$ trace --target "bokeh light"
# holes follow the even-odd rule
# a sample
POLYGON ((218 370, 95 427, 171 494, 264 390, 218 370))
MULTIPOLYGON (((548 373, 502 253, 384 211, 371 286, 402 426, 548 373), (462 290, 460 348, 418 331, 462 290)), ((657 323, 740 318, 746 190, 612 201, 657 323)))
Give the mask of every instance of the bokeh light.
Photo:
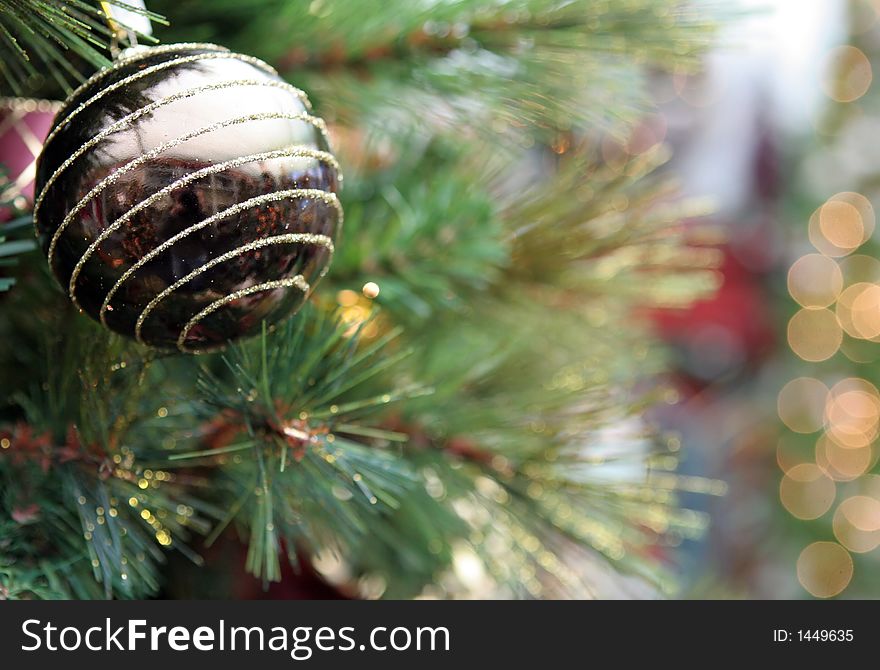
POLYGON ((850 316, 853 327, 862 339, 872 339, 880 335, 880 285, 870 285, 855 296, 852 303, 850 316))
POLYGON ((843 201, 829 200, 818 210, 819 231, 825 240, 833 246, 848 253, 854 250, 862 244, 865 239, 866 229, 859 210, 851 204, 843 201))
POLYGON ((847 103, 855 101, 866 94, 871 85, 873 76, 870 61, 861 50, 853 46, 846 45, 833 49, 828 55, 826 62, 826 71, 823 80, 823 89, 828 96, 836 102, 847 103))
POLYGON ((876 452, 871 444, 856 448, 849 448, 824 435, 817 440, 815 455, 817 464, 823 472, 836 481, 841 482, 851 481, 866 473, 876 463, 876 452))
POLYGON ((832 478, 817 465, 810 463, 804 463, 793 467, 784 475, 780 484, 780 499, 785 508, 795 517, 806 520, 818 518, 828 511, 833 503, 836 495, 836 486, 832 478))
POLYGON ((794 353, 806 361, 815 362, 826 360, 834 355, 840 347, 843 337, 843 331, 835 314, 827 309, 800 309, 789 322, 787 331, 789 345, 794 353))
MULTIPOLYGON (((880 393, 875 385, 880 356, 880 256, 877 252, 877 215, 871 199, 880 197, 875 142, 880 126, 872 69, 880 53, 880 0, 842 0, 838 3, 787 3, 777 0, 779 25, 787 34, 801 17, 815 23, 791 44, 803 55, 810 53, 809 77, 805 78, 801 98, 793 98, 784 119, 807 107, 801 123, 820 133, 819 141, 791 149, 803 172, 785 202, 791 217, 805 226, 812 250, 796 245, 785 247, 784 257, 788 258, 787 290, 797 309, 787 322, 787 345, 800 362, 788 356, 786 374, 777 384, 777 414, 785 427, 775 443, 775 458, 782 475, 779 490, 781 504, 795 519, 816 521, 808 531, 815 535, 798 546, 797 577, 807 592, 824 599, 846 590, 854 572, 853 556, 880 548, 880 475, 874 474, 880 463, 880 393), (834 10, 838 11, 841 23, 826 31, 834 10), (807 105, 807 89, 812 97, 813 107, 807 105)), ((787 86, 791 78, 782 74, 776 88, 787 86)))
POLYGON ((808 377, 802 377, 793 380, 786 384, 780 392, 777 399, 777 407, 780 418, 794 432, 809 434, 818 431, 824 426, 827 401, 829 390, 825 384, 817 379, 808 377))
MULTIPOLYGON (((810 218, 808 228, 808 235, 810 243, 822 254, 830 257, 837 258, 846 256, 855 251, 855 247, 840 247, 831 242, 825 234, 821 225, 821 214, 824 206, 816 209, 810 218)), ((833 228, 835 221, 833 218, 834 207, 826 213, 825 228, 833 228)), ((838 213, 843 213, 847 210, 839 210, 838 213)), ((852 208, 852 211, 858 211, 852 208)))
MULTIPOLYGON (((871 237, 875 229, 876 223, 876 218, 873 206, 868 198, 861 194, 856 192, 847 191, 839 193, 828 199, 828 204, 840 203, 848 205, 854 208, 858 213, 861 227, 863 231, 861 243, 867 242, 871 237)), ((845 212, 849 211, 844 209, 845 212)))
POLYGON ((801 306, 817 308, 827 307, 835 302, 843 289, 843 274, 837 262, 827 256, 820 254, 808 254, 797 260, 791 267, 788 274, 788 288, 791 295, 801 306))
POLYGON ((861 448, 867 446, 877 437, 880 426, 880 394, 872 384, 860 378, 850 378, 840 381, 832 387, 826 407, 827 433, 829 437, 842 446, 848 448, 861 448))
POLYGON ((835 536, 840 543, 850 551, 856 553, 865 553, 871 551, 880 546, 880 501, 874 498, 862 495, 847 498, 838 507, 833 518, 833 528, 835 536))
POLYGON ((829 598, 839 594, 848 586, 852 578, 854 568, 852 558, 848 552, 839 544, 832 542, 815 542, 806 547, 801 553, 797 561, 797 575, 802 587, 817 598, 829 598))
POLYGON ((845 289, 840 295, 835 309, 840 325, 848 335, 860 339, 872 339, 880 336, 880 285, 863 282, 859 282, 845 289))

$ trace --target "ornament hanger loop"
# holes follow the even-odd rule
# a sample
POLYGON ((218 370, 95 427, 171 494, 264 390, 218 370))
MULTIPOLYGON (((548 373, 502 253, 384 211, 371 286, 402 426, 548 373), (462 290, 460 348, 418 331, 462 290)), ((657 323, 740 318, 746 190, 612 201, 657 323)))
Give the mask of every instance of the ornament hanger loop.
POLYGON ((146 8, 144 0, 126 0, 125 5, 118 5, 111 2, 102 1, 101 6, 106 18, 108 25, 113 33, 110 46, 111 56, 116 60, 126 49, 121 48, 122 42, 127 42, 130 48, 139 48, 137 34, 148 35, 152 33, 151 23, 146 13, 146 8))

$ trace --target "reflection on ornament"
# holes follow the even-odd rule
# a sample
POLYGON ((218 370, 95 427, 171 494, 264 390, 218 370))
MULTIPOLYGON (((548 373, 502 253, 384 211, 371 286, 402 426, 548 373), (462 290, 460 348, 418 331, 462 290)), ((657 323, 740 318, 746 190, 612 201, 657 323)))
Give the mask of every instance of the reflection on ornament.
POLYGON ((108 328, 150 345, 190 352, 208 350, 257 331, 265 320, 272 325, 297 310, 328 268, 343 213, 336 194, 341 179, 338 163, 329 151, 324 122, 311 114, 306 94, 282 81, 271 67, 261 61, 208 44, 181 44, 134 50, 84 83, 66 102, 46 140, 38 167, 34 220, 51 268, 76 305, 108 328))

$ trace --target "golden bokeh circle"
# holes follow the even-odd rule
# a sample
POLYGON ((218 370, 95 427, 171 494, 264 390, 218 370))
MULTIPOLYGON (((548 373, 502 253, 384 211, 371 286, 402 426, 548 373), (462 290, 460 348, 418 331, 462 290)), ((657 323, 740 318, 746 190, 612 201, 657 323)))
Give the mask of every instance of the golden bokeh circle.
POLYGON ((837 595, 844 591, 851 581, 853 574, 853 561, 849 553, 839 544, 832 542, 820 542, 813 542, 802 551, 797 561, 797 573, 798 579, 804 589, 814 596, 820 598, 829 598, 837 595))
POLYGON ((856 378, 847 378, 834 385, 828 394, 825 412, 825 421, 828 436, 844 448, 863 448, 874 441, 880 431, 880 395, 874 385, 864 379, 856 378))
POLYGON ((815 454, 817 466, 831 478, 836 481, 841 482, 853 481, 867 472, 876 464, 877 458, 876 449, 870 444, 856 448, 847 447, 824 435, 817 440, 815 454))
POLYGON ((869 552, 880 546, 880 501, 872 497, 861 495, 857 495, 846 499, 838 506, 833 519, 833 529, 836 538, 845 548, 854 553, 864 553, 869 552))
POLYGON ((847 250, 854 250, 862 244, 865 240, 866 229, 859 209, 852 204, 841 200, 828 200, 819 210, 819 230, 825 239, 837 248, 847 250))
POLYGON ((810 520, 818 518, 827 512, 833 503, 836 495, 836 486, 832 478, 817 465, 812 463, 804 463, 793 467, 786 472, 780 483, 780 500, 785 508, 795 517, 804 520, 810 520))
POLYGON ((835 311, 839 324, 849 336, 859 339, 872 339, 880 335, 880 285, 864 282, 858 282, 849 286, 839 294, 835 311))
POLYGON ((796 355, 809 362, 820 362, 832 357, 838 350, 843 339, 843 331, 836 315, 829 310, 824 309, 800 309, 789 322, 787 332, 789 346, 796 355))
POLYGON ((880 336, 880 286, 870 283, 866 288, 855 295, 851 304, 849 317, 852 323, 853 328, 859 335, 860 339, 873 339, 880 336))
POLYGON ((867 242, 873 234, 876 224, 876 217, 873 205, 869 199, 860 193, 847 191, 838 193, 828 199, 828 203, 840 202, 854 207, 858 213, 863 233, 861 243, 867 242))
POLYGON ((818 431, 824 426, 829 389, 824 383, 817 379, 809 377, 800 377, 789 382, 780 390, 777 400, 778 415, 785 425, 794 432, 808 434, 818 431))
POLYGON ((873 79, 872 67, 868 58, 861 50, 853 46, 846 45, 835 48, 828 54, 825 75, 822 82, 825 93, 836 102, 847 103, 855 101, 865 95, 870 87, 873 79))
POLYGON ((835 258, 847 256, 855 251, 855 248, 848 247, 844 248, 835 245, 827 239, 822 230, 820 224, 820 215, 824 206, 815 210, 809 219, 808 232, 808 237, 810 242, 815 248, 819 252, 824 255, 835 258))
POLYGON ((843 275, 837 262, 827 256, 817 253, 806 255, 797 260, 790 268, 787 281, 790 294, 801 306, 818 308, 827 307, 836 301, 843 288, 843 275))

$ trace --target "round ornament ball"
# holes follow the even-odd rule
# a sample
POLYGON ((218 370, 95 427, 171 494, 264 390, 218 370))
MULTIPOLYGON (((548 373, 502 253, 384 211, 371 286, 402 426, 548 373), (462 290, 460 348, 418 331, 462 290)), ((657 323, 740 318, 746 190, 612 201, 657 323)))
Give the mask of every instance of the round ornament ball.
POLYGON ((259 330, 264 322, 272 325, 298 310, 328 268, 343 213, 336 194, 341 178, 338 163, 330 152, 324 122, 312 114, 306 94, 283 81, 265 62, 209 44, 179 44, 132 50, 88 80, 69 97, 55 119, 38 161, 34 209, 35 226, 51 269, 72 301, 83 311, 112 330, 154 347, 192 352, 210 350, 259 330))

